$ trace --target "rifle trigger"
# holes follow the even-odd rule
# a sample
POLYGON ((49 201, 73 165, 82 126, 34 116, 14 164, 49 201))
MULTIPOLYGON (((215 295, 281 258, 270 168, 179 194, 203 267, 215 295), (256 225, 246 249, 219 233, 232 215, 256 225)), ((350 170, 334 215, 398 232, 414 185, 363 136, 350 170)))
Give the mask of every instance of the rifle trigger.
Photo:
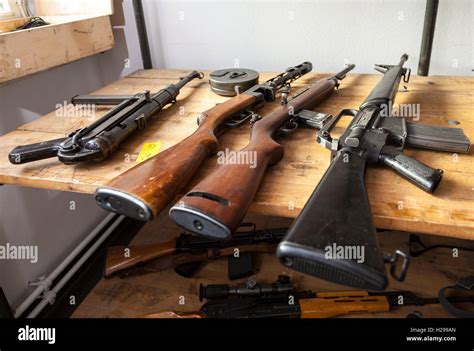
POLYGON ((384 260, 385 262, 390 264, 391 265, 390 272, 391 276, 398 281, 404 281, 406 277, 408 271, 410 259, 408 255, 403 252, 399 250, 395 250, 395 254, 391 255, 392 254, 386 253, 384 255, 384 260), (398 259, 400 258, 403 260, 401 270, 399 275, 398 276, 396 272, 398 259))

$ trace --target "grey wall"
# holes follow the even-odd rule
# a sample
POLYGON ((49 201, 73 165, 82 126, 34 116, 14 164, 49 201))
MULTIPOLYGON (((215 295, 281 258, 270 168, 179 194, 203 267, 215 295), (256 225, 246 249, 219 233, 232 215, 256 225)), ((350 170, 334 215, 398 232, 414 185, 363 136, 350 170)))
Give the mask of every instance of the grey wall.
MULTIPOLYGON (((240 66, 263 70, 278 70, 309 59, 317 71, 337 71, 344 62, 348 61, 357 64, 356 72, 373 72, 373 63, 396 63, 403 52, 410 54, 409 66, 416 69, 418 64, 426 0, 402 1, 375 1, 371 0, 357 1, 344 0, 280 1, 227 1, 185 1, 145 0, 149 33, 151 39, 154 65, 160 67, 213 69, 234 66, 234 60, 239 60, 240 66)), ((469 0, 445 0, 440 1, 430 74, 469 75, 473 66, 473 2, 469 0)))
MULTIPOLYGON (((14 308, 24 299, 31 290, 27 288, 28 282, 36 280, 39 276, 49 274, 60 261, 105 217, 106 213, 97 207, 92 196, 79 194, 26 188, 5 185, 0 187, 0 244, 39 245, 39 260, 35 265, 27 261, 0 261, 0 284, 4 289, 10 303, 14 308), (71 210, 71 201, 74 201, 75 210, 71 210)), ((76 94, 88 93, 142 67, 131 0, 115 1, 115 13, 113 17, 115 47, 106 53, 86 58, 0 87, 0 135, 54 110, 55 105, 69 99, 76 94), (129 59, 129 64, 125 67, 125 59, 129 59)))

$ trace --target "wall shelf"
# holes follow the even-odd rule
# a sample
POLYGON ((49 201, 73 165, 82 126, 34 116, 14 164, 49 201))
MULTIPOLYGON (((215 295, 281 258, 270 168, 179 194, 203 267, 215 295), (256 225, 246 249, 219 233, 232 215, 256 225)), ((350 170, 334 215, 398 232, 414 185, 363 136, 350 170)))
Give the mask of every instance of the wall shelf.
POLYGON ((82 58, 103 52, 112 48, 114 44, 112 28, 109 16, 113 13, 112 0, 83 0, 79 1, 61 0, 35 0, 36 15, 42 17, 49 25, 41 27, 18 31, 1 33, 22 24, 26 19, 19 19, 0 21, 0 84, 4 83, 77 60, 82 58))

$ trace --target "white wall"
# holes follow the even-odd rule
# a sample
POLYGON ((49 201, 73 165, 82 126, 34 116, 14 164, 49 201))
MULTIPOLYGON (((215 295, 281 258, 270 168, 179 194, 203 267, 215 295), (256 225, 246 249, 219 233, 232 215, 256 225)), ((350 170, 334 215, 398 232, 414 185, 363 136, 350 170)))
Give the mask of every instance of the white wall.
MULTIPOLYGON (((278 1, 271 0, 263 1, 205 1, 199 0, 189 1, 146 0, 147 24, 152 46, 154 65, 158 67, 214 69, 234 66, 234 60, 239 60, 240 66, 261 70, 271 70, 280 71, 288 66, 307 60, 312 61, 316 71, 337 71, 346 60, 357 65, 356 72, 373 72, 373 63, 397 64, 400 55, 406 52, 411 56, 407 65, 417 72, 426 0, 402 1, 352 1, 348 0, 278 1)), ((473 66, 473 25, 474 19, 473 2, 469 0, 440 0, 430 74, 469 75, 473 66)))
MULTIPOLYGON (((52 191, 5 185, 0 187, 0 244, 4 245, 8 242, 13 245, 39 245, 39 261, 35 264, 25 261, 0 261, 0 282, 11 305, 16 308, 31 290, 27 288, 28 281, 36 281, 39 276, 48 274, 107 214, 97 206, 92 196, 65 192, 52 191), (75 210, 71 210, 71 200, 75 205, 75 210)), ((141 58, 136 31, 131 0, 124 0, 122 11, 122 2, 118 0, 115 7, 116 13, 113 17, 115 47, 106 53, 86 58, 0 87, 0 135, 8 132, 45 114, 54 110, 54 106, 78 94, 85 94, 97 89, 131 72, 142 68, 141 58), (129 59, 129 67, 124 67, 125 59, 129 59)))

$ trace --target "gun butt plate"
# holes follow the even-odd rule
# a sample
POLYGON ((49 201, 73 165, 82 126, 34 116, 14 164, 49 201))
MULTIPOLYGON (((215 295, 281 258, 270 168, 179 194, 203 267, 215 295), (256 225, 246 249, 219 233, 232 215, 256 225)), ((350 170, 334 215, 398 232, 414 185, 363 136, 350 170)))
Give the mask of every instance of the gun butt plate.
POLYGON ((135 219, 143 221, 151 221, 153 218, 153 213, 146 203, 139 199, 131 195, 112 188, 98 188, 95 193, 95 198, 98 205, 105 210, 113 212, 135 219))
POLYGON ((288 241, 283 241, 278 245, 277 256, 282 264, 290 268, 303 273, 336 283, 362 289, 375 290, 383 290, 387 287, 388 283, 387 277, 382 273, 371 269, 364 265, 356 265, 352 262, 347 260, 328 260, 325 255, 324 251, 302 245, 288 241))
POLYGON ((172 207, 169 212, 170 218, 180 226, 190 231, 203 236, 219 240, 227 240, 231 238, 232 233, 225 225, 216 219, 206 215, 206 214, 185 206, 179 204, 172 207))

